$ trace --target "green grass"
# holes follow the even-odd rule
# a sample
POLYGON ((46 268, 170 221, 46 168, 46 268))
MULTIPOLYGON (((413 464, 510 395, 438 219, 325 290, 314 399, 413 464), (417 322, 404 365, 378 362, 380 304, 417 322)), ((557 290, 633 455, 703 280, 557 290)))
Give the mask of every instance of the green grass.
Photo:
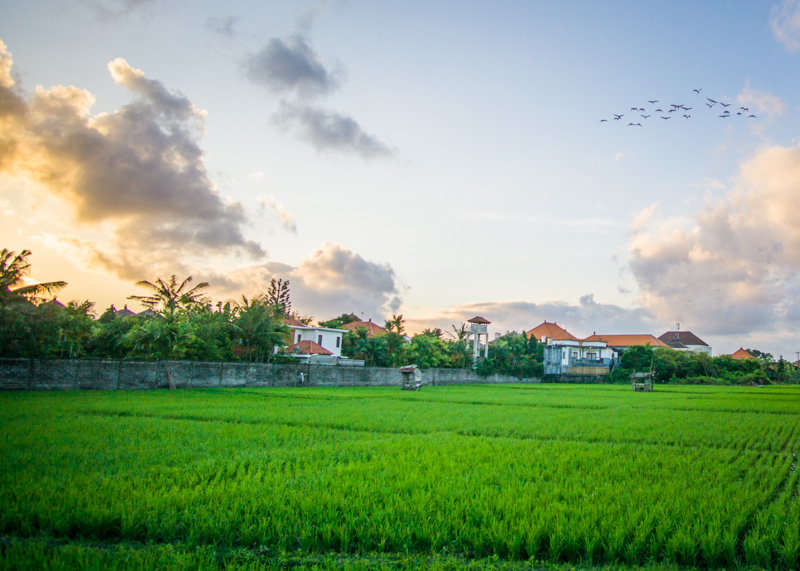
POLYGON ((394 388, 225 389, 123 392, 0 393, 0 568, 250 568, 521 569, 533 566, 606 565, 729 568, 733 566, 797 569, 800 544, 800 482, 793 455, 800 441, 800 390, 790 387, 658 387, 654 393, 635 393, 626 387, 595 385, 432 386, 411 394, 394 388))

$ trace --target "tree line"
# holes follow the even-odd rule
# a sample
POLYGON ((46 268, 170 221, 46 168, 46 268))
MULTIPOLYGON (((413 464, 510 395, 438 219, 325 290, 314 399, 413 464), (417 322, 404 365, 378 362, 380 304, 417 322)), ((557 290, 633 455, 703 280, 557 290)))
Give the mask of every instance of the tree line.
MULTIPOLYGON (((266 292, 214 304, 206 295, 208 282, 194 284, 191 276, 179 281, 178 277, 135 282, 146 293, 128 296, 148 309, 138 315, 110 306, 96 317, 93 302, 72 300, 65 305, 42 297, 56 293, 68 284, 62 281, 28 284, 24 280, 30 270, 29 249, 17 253, 3 248, 0 252, 0 357, 50 358, 179 359, 210 361, 298 362, 291 356, 275 350, 291 343, 291 331, 284 321, 290 316, 309 326, 313 318, 292 310, 289 280, 272 279, 266 292)), ((657 383, 726 384, 763 384, 767 382, 799 382, 797 366, 754 349, 747 350, 758 359, 745 360, 645 346, 626 349, 606 381, 627 384, 633 371, 653 371, 657 383)), ((469 368, 473 366, 472 347, 467 324, 452 325, 452 332, 432 327, 410 337, 406 335, 403 315, 394 315, 384 323, 385 334, 371 335, 365 327, 347 331, 343 337, 342 356, 365 361, 365 366, 396 367, 414 363, 422 368, 469 368)), ((543 378, 543 345, 524 333, 511 332, 491 342, 486 359, 478 360, 476 370, 483 377, 497 373, 520 378, 543 378)), ((350 313, 319 323, 320 327, 339 328, 359 319, 350 313)))
MULTIPOLYGON (((211 361, 298 362, 292 357, 274 349, 291 343, 291 332, 285 321, 290 315, 307 325, 314 319, 292 311, 289 280, 272 279, 267 291, 254 296, 214 303, 206 296, 208 282, 193 284, 191 276, 181 280, 174 275, 167 279, 135 282, 145 293, 128 297, 148 308, 138 315, 110 306, 96 317, 94 302, 73 300, 64 305, 54 299, 47 301, 41 296, 52 295, 67 285, 63 282, 23 285, 30 266, 28 249, 17 253, 4 248, 0 253, 0 357, 53 358, 178 359, 211 361)), ((472 368, 472 349, 466 324, 454 325, 452 333, 432 327, 409 338, 405 334, 405 321, 402 315, 393 315, 385 324, 386 333, 373 336, 363 327, 347 332, 343 335, 342 356, 363 360, 367 366, 394 367, 413 363, 423 368, 472 368)), ((488 358, 478 364, 478 373, 485 375, 500 373, 521 377, 542 375, 542 351, 537 341, 512 332, 491 345, 488 358)), ((336 318, 318 323, 322 327, 338 328, 358 319, 351 314, 343 314, 336 318)))
POLYGON ((618 364, 610 373, 607 380, 613 383, 630 383, 630 375, 634 372, 652 372, 655 383, 730 385, 759 385, 773 383, 800 383, 800 370, 796 365, 786 361, 781 357, 776 361, 772 355, 755 349, 746 349, 756 359, 735 359, 728 355, 713 356, 706 354, 661 347, 654 348, 648 345, 629 348, 622 353, 618 364))

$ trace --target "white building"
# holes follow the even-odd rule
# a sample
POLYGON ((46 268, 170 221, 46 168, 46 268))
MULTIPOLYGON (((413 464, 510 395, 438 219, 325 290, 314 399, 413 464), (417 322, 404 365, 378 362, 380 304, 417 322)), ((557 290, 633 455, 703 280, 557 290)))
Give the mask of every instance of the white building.
POLYGON ((312 341, 328 351, 335 357, 341 357, 343 337, 347 330, 306 325, 296 319, 290 317, 285 320, 286 325, 291 329, 292 337, 290 345, 295 345, 303 341, 312 341))
POLYGON ((552 375, 604 376, 608 374, 616 358, 616 351, 602 341, 583 341, 575 339, 548 339, 544 348, 544 374, 552 375))

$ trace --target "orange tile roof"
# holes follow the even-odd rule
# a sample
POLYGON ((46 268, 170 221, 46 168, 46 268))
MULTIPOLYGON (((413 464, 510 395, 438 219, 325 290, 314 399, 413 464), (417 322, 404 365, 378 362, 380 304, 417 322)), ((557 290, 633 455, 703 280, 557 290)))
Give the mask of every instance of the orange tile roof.
POLYGON ((490 324, 491 322, 480 316, 476 316, 468 320, 469 323, 484 324, 490 324))
POLYGON ((290 316, 285 316, 283 319, 284 324, 288 326, 301 327, 307 327, 307 325, 301 322, 294 317, 290 316))
POLYGON ((354 332, 358 329, 364 327, 367 331, 367 335, 370 337, 383 334, 388 333, 386 329, 376 324, 369 320, 368 322, 360 321, 353 322, 342 325, 341 329, 349 330, 354 332))
POLYGON ((321 355, 330 355, 334 354, 315 342, 310 340, 303 340, 298 343, 291 345, 285 349, 285 352, 289 354, 298 354, 321 355))
POLYGON ((751 354, 747 351, 740 347, 737 351, 730 355, 734 359, 756 359, 756 357, 751 354))
POLYGON ((541 342, 542 337, 546 337, 547 339, 562 340, 579 340, 575 336, 556 324, 545 322, 527 332, 528 337, 533 337, 541 342))
POLYGON ((594 334, 588 337, 583 341, 601 341, 606 342, 609 347, 620 347, 643 346, 649 345, 653 347, 669 347, 666 344, 651 334, 638 334, 602 335, 594 334))

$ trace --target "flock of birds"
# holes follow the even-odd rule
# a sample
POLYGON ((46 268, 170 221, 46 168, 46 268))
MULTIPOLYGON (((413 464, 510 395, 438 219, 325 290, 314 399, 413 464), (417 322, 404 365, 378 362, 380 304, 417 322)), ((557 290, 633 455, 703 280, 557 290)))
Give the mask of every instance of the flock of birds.
MULTIPOLYGON (((652 106, 649 111, 646 107, 631 107, 628 116, 635 119, 628 119, 627 126, 632 127, 642 127, 642 121, 646 121, 652 117, 667 121, 674 117, 686 119, 691 119, 694 108, 683 104, 669 104, 669 106, 659 103, 659 100, 649 100, 648 103, 652 106)), ((729 110, 732 104, 706 97, 701 103, 712 112, 718 113, 718 117, 724 119, 734 117, 754 118, 757 116, 751 113, 748 107, 742 106, 729 110)), ((614 122, 627 123, 623 118, 627 116, 624 112, 619 114, 613 114, 613 119, 601 118, 600 123, 614 122)), ((702 88, 692 90, 697 96, 701 96, 702 88)))

